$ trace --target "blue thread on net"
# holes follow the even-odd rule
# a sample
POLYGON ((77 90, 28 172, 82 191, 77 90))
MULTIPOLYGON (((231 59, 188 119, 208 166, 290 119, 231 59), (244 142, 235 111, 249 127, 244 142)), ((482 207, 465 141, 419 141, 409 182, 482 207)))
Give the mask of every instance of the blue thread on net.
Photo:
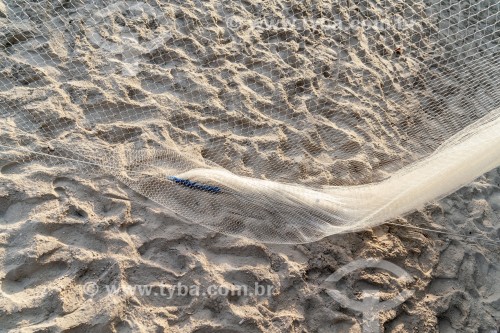
POLYGON ((195 189, 205 191, 212 193, 221 193, 221 189, 220 187, 202 184, 195 182, 191 181, 188 179, 184 179, 173 176, 167 176, 167 179, 186 187, 195 189))

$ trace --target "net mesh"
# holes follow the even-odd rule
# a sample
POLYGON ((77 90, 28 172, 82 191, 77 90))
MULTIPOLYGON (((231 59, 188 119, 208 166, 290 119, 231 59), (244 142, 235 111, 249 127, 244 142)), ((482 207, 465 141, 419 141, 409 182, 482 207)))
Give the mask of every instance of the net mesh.
POLYGON ((499 31, 500 5, 497 0, 329 1, 192 1, 0 0, 0 158, 22 164, 93 174, 109 174, 187 221, 196 222, 217 231, 266 242, 296 243, 313 241, 332 234, 372 227, 449 193, 500 164, 499 31))

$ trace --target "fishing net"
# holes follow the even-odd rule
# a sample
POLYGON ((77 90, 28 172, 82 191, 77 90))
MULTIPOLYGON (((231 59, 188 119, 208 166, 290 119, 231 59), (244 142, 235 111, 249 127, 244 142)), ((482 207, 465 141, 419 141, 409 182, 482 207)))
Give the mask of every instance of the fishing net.
POLYGON ((110 175, 183 219, 228 234, 273 243, 297 243, 313 241, 329 235, 372 227, 419 207, 429 201, 444 196, 500 165, 499 4, 498 0, 327 1, 236 1, 214 0, 159 1, 55 0, 0 0, 0 159, 94 175, 110 175))

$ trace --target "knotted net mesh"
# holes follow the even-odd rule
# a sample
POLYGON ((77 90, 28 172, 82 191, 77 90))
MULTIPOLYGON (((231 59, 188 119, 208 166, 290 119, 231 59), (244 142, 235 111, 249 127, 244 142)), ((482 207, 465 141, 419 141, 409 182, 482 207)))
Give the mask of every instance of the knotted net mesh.
POLYGON ((190 0, 182 1, 0 0, 0 159, 69 171, 112 176, 186 221, 194 222, 223 233, 267 242, 296 243, 313 241, 332 234, 364 229, 398 216, 453 191, 500 164, 499 7, 498 0, 414 0, 410 1, 360 0, 260 1, 190 0))

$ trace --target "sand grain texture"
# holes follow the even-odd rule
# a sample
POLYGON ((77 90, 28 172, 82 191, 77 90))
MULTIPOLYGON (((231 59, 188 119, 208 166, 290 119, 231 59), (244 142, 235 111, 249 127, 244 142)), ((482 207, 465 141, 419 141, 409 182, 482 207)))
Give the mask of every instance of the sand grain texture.
MULTIPOLYGON (((52 24, 52 28, 44 31, 36 22, 7 24, 5 4, 0 1, 0 114, 33 135, 1 127, 1 139, 51 151, 59 143, 66 149, 88 142, 87 156, 104 161, 123 162, 114 145, 124 144, 138 149, 175 147, 211 160, 238 174, 309 185, 359 185, 383 179, 418 152, 436 148, 436 142, 415 136, 407 138, 404 129, 421 124, 429 138, 439 132, 439 126, 412 112, 398 100, 414 101, 421 91, 400 91, 417 64, 394 49, 412 37, 396 33, 372 46, 362 39, 339 34, 334 37, 320 36, 312 28, 300 35, 291 29, 252 31, 227 29, 224 19, 233 15, 253 20, 261 10, 282 18, 290 11, 306 16, 315 14, 322 8, 311 10, 305 3, 264 1, 220 6, 218 1, 190 2, 166 9, 167 17, 175 19, 175 31, 154 30, 168 42, 139 52, 138 68, 121 49, 111 54, 87 38, 94 26, 76 18, 72 23, 50 20, 55 12, 86 17, 95 11, 88 0, 78 10, 54 8, 33 2, 13 9, 52 24), (91 149, 96 141, 107 143, 114 156, 101 156, 91 149), (48 129, 43 137, 36 131, 41 125, 48 129), (397 144, 408 138, 405 148, 397 144)), ((415 281, 409 286, 382 272, 360 272, 346 281, 346 292, 353 299, 359 297, 358 279, 375 288, 390 286, 383 296, 390 298, 404 286, 416 292, 403 304, 379 316, 386 332, 491 332, 500 326, 500 269, 498 244, 385 225, 363 232, 332 236, 308 245, 266 245, 227 236, 182 221, 108 175, 62 163, 52 168, 34 158, 10 151, 3 155, 0 176, 0 332, 361 332, 361 314, 340 306, 320 286, 325 279, 343 265, 360 258, 387 259, 408 271, 415 281), (272 296, 167 297, 105 292, 105 286, 158 285, 178 284, 203 286, 266 285, 275 288, 272 296), (85 284, 95 282, 100 290, 91 297, 84 292, 85 284)), ((394 222, 498 240, 500 233, 500 169, 495 169, 453 194, 394 222)), ((143 40, 152 40, 150 26, 138 20, 136 30, 143 40)), ((447 82, 451 91, 465 81, 458 73, 454 82, 447 82)), ((123 40, 122 30, 115 29, 109 40, 123 40)), ((485 73, 483 82, 493 82, 494 73, 485 73)), ((426 95, 424 101, 437 103, 437 96, 426 95)), ((425 46, 415 57, 429 57, 425 46)), ((430 57, 423 62, 430 65, 438 58, 430 57)), ((450 131, 464 124, 455 123, 450 131)), ((396 4, 386 10, 398 10, 396 4)))

